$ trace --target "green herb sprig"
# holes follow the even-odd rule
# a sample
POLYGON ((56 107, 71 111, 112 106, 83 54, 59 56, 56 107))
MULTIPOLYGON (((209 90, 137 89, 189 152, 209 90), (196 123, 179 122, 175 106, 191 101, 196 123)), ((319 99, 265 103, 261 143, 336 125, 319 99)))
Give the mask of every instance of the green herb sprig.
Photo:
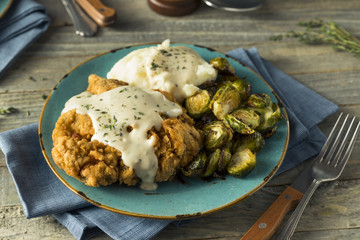
POLYGON ((287 32, 285 35, 281 35, 271 36, 269 40, 279 41, 283 39, 284 37, 289 38, 296 38, 303 42, 307 44, 330 44, 334 49, 348 52, 356 55, 360 55, 360 40, 354 36, 346 30, 337 24, 332 21, 329 22, 319 19, 306 22, 299 22, 298 25, 306 28, 305 30, 300 32, 292 31, 287 32))
POLYGON ((17 109, 13 107, 5 108, 1 108, 0 106, 0 115, 8 115, 17 111, 17 109))

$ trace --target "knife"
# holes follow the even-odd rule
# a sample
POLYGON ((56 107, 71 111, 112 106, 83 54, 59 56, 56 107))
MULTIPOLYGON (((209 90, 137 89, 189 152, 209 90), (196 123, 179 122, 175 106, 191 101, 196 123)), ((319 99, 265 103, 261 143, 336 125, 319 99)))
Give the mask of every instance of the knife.
POLYGON ((74 25, 75 30, 76 34, 86 37, 93 36, 97 31, 97 27, 96 23, 91 20, 81 9, 74 1, 75 0, 62 0, 62 2, 74 25))
POLYGON ((98 25, 103 26, 108 26, 114 23, 116 14, 115 9, 106 6, 102 4, 103 3, 99 0, 76 0, 76 1, 81 7, 98 25))
POLYGON ((311 184, 313 178, 311 175, 311 171, 312 163, 306 167, 303 171, 294 181, 291 185, 287 187, 264 213, 241 239, 242 240, 265 240, 270 239, 280 225, 282 221, 288 212, 294 210, 299 203, 307 189, 311 184))

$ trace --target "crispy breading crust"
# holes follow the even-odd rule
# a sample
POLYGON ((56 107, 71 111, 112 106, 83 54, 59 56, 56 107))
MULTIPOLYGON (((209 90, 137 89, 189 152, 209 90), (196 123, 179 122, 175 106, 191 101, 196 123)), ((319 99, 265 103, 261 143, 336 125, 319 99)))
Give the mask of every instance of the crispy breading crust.
MULTIPOLYGON (((139 180, 135 172, 131 167, 125 166, 121 158, 121 152, 114 148, 97 141, 90 141, 94 131, 91 119, 88 115, 77 114, 75 109, 61 115, 58 120, 52 135, 54 146, 52 150, 52 155, 55 163, 69 175, 85 183, 86 185, 96 187, 109 185, 114 183, 125 184, 130 186, 138 184, 139 180)), ((148 132, 148 137, 154 136, 154 143, 155 153, 158 158, 158 168, 155 180, 157 182, 173 180, 179 169, 189 164, 197 154, 202 146, 202 133, 193 127, 195 121, 186 114, 184 109, 184 113, 177 118, 172 118, 164 119, 160 132, 153 129, 148 132)), ((120 86, 127 85, 126 83, 112 79, 104 79, 94 74, 89 76, 89 85, 87 91, 96 95, 120 86)), ((166 97, 173 101, 172 95, 163 92, 166 97)))

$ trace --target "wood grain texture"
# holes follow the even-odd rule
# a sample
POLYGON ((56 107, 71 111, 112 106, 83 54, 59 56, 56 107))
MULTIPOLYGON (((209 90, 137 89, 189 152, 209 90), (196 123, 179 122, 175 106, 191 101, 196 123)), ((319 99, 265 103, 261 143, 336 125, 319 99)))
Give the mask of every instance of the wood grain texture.
MULTIPOLYGON (((356 0, 341 1, 335 0, 310 0, 298 1, 266 0, 260 9, 252 12, 240 13, 227 12, 214 9, 202 4, 197 11, 187 17, 165 17, 152 12, 148 7, 146 1, 110 0, 101 1, 107 6, 117 10, 116 23, 110 27, 100 29, 94 38, 84 38, 75 35, 71 22, 59 0, 36 0, 46 7, 52 21, 50 29, 27 49, 15 63, 0 79, 0 106, 12 106, 18 109, 17 113, 5 117, 0 115, 0 132, 38 122, 45 97, 62 77, 74 67, 97 54, 128 45, 161 41, 169 37, 174 42, 193 43, 214 48, 224 52, 240 47, 246 48, 257 47, 261 56, 283 71, 310 88, 339 105, 342 110, 360 117, 360 59, 348 53, 334 51, 331 47, 323 45, 309 46, 292 39, 285 39, 280 42, 269 41, 270 36, 285 33, 289 30, 302 30, 296 22, 318 18, 335 21, 360 38, 359 24, 360 1, 356 0)), ((339 181, 321 185, 308 205, 292 239, 296 240, 305 239, 325 240, 330 239, 360 239, 360 140, 358 139, 353 153, 339 181)), ((154 239, 160 240, 171 239, 240 239, 286 187, 304 168, 308 161, 293 169, 275 177, 263 188, 252 196, 238 204, 223 211, 196 220, 181 227, 170 225, 154 239)), ((0 151, 0 239, 74 239, 67 229, 50 216, 26 219, 14 184, 6 165, 4 156, 0 151)), ((328 134, 337 116, 331 116, 319 125, 324 134, 328 134)), ((111 239, 104 234, 93 239, 111 239)))

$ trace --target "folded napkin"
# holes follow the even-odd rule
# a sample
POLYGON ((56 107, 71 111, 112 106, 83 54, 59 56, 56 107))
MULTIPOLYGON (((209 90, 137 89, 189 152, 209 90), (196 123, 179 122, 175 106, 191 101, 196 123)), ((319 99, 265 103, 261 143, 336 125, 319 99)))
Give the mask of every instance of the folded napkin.
MULTIPOLYGON (((68 229, 78 239, 88 239, 102 231, 115 239, 149 239, 159 232, 171 222, 166 220, 155 220, 131 217, 113 213, 91 205, 66 188, 55 176, 51 171, 42 155, 37 133, 38 124, 33 124, 21 128, 8 131, 0 134, 0 147, 5 155, 8 167, 14 180, 27 217, 29 218, 51 214, 68 229)), ((236 58, 256 71, 269 83, 278 94, 289 115, 291 131, 289 149, 280 170, 284 171, 296 165, 319 152, 326 138, 315 125, 337 110, 337 106, 307 88, 279 70, 265 60, 260 57, 256 49, 253 48, 249 50, 237 49, 227 53, 232 57, 236 58)))
POLYGON ((41 5, 32 0, 14 0, 9 9, 0 20, 0 76, 4 73, 7 68, 17 59, 20 54, 34 42, 42 33, 46 31, 50 23, 50 20, 47 15, 45 8, 41 5))

